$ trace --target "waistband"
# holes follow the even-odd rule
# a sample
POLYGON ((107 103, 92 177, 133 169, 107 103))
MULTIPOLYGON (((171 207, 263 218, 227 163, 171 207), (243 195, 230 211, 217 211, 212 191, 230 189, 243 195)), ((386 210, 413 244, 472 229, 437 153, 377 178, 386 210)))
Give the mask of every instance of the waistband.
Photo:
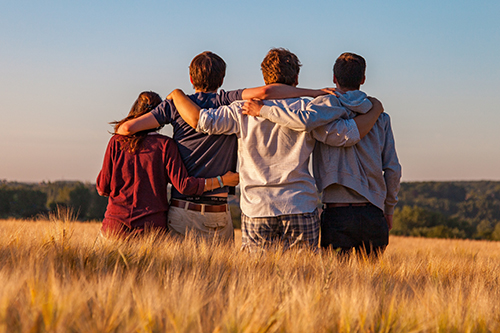
POLYGON ((227 204, 228 199, 227 197, 211 196, 185 196, 187 197, 179 198, 172 198, 172 200, 188 201, 191 202, 199 204, 216 205, 227 204))
POLYGON ((212 205, 206 204, 198 204, 187 201, 180 200, 176 199, 172 199, 170 205, 174 207, 177 207, 185 209, 190 210, 201 212, 225 212, 229 210, 227 204, 212 205))
POLYGON ((325 208, 330 208, 347 207, 362 207, 371 206, 372 204, 368 202, 364 203, 327 203, 325 204, 325 208))

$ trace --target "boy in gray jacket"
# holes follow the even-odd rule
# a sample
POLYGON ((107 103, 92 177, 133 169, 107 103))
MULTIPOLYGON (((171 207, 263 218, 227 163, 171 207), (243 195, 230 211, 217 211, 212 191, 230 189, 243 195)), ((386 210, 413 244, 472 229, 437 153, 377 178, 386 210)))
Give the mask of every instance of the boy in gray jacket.
MULTIPOLYGON (((313 152, 313 170, 318 190, 323 192, 322 200, 324 208, 321 218, 321 247, 326 248, 333 248, 344 254, 352 252, 366 251, 367 255, 382 253, 388 243, 388 233, 392 226, 392 217, 400 185, 401 167, 398 161, 389 115, 383 112, 373 127, 363 139, 353 146, 337 147, 330 146, 318 141, 313 152)), ((350 53, 343 53, 336 61, 334 67, 334 82, 336 86, 336 95, 318 97, 310 103, 327 107, 345 107, 346 113, 338 112, 339 108, 331 108, 332 121, 339 118, 351 119, 368 111, 372 105, 365 93, 358 90, 365 80, 366 61, 360 56, 350 53)), ((258 102, 252 101, 245 106, 247 115, 258 115, 286 127, 290 114, 301 114, 305 118, 311 117, 307 110, 295 110, 263 106, 258 114, 253 111, 258 102)), ((311 130, 307 127, 301 128, 294 125, 294 130, 311 130)))

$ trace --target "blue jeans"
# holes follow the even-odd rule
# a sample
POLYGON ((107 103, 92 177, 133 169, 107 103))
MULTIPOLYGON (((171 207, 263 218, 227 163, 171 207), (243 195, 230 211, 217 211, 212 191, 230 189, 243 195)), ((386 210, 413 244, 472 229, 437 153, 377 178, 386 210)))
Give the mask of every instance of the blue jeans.
POLYGON ((387 223, 382 210, 373 205, 369 204, 366 206, 354 206, 325 208, 321 215, 321 247, 326 249, 330 247, 339 251, 345 255, 354 249, 357 251, 366 251, 366 255, 375 254, 381 254, 385 249, 388 244, 388 237, 389 231, 387 223))

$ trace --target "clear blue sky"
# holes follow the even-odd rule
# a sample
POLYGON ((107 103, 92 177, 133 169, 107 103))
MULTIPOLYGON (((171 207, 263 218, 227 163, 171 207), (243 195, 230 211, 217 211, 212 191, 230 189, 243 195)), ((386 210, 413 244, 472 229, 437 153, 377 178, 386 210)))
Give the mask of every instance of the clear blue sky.
POLYGON ((224 58, 228 66, 224 90, 263 85, 259 64, 271 47, 284 47, 297 54, 303 65, 298 84, 304 87, 332 86, 332 65, 338 55, 346 51, 358 53, 367 59, 367 81, 363 88, 368 94, 378 97, 391 117, 399 156, 403 167, 403 181, 452 180, 500 180, 500 109, 495 98, 500 87, 500 2, 496 1, 285 1, 75 1, 20 1, 1 1, 0 20, 0 179, 23 181, 77 180, 94 182, 99 171, 111 128, 107 122, 124 118, 140 91, 155 90, 164 98, 176 86, 192 93, 188 75, 189 62, 198 53, 209 49, 224 58))

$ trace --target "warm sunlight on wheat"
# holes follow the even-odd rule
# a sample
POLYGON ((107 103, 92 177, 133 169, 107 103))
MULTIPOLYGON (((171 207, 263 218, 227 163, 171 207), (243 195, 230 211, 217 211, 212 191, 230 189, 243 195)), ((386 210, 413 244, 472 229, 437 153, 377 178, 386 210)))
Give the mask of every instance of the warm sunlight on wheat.
POLYGON ((181 243, 156 235, 128 242, 104 240, 98 236, 99 224, 71 222, 71 213, 40 221, 0 220, 1 239, 0 262, 0 331, 11 332, 258 332, 500 332, 500 242, 444 240, 393 237, 384 256, 376 262, 361 259, 339 260, 331 253, 316 255, 308 251, 270 252, 264 255, 251 255, 241 252, 235 247, 188 240, 181 243))

